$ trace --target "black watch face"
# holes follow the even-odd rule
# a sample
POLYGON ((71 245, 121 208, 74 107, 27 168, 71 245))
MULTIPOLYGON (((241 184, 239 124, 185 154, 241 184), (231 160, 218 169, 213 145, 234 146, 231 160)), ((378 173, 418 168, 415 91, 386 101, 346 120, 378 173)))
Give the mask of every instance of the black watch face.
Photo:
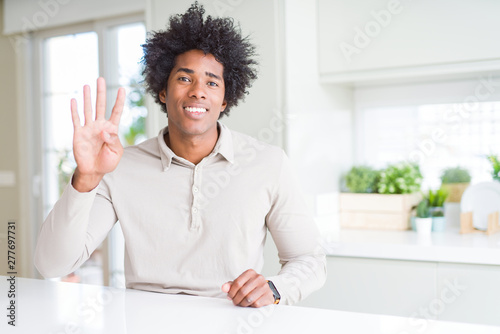
POLYGON ((274 282, 268 281, 270 288, 273 293, 275 301, 278 299, 280 299, 280 295, 277 290, 273 283, 274 282))

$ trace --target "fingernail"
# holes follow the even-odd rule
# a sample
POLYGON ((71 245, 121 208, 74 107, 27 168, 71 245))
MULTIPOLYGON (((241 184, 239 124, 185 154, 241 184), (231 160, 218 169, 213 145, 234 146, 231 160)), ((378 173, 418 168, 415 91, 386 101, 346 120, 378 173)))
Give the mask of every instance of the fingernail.
POLYGON ((228 300, 232 301, 232 298, 228 296, 227 297, 228 300))

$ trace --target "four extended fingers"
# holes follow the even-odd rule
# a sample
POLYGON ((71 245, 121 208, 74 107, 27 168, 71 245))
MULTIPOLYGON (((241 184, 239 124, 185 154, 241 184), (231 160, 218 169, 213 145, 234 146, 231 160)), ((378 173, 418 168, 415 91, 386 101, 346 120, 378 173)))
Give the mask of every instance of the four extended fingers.
MULTIPOLYGON (((106 103, 106 87, 104 78, 100 77, 97 80, 96 114, 96 119, 105 119, 106 103)), ((125 90, 121 86, 118 90, 116 101, 109 121, 118 126, 119 124, 125 101, 125 90)), ((90 87, 86 84, 83 89, 84 97, 84 113, 85 125, 89 124, 93 122, 91 100, 90 87)), ((72 98, 71 101, 71 111, 73 124, 75 129, 82 126, 79 117, 76 99, 72 98)))

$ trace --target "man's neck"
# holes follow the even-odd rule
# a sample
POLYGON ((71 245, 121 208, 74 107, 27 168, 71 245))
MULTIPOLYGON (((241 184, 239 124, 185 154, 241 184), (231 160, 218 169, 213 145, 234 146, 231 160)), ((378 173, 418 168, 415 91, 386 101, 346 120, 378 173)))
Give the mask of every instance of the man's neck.
POLYGON ((169 130, 164 136, 165 143, 176 155, 189 161, 196 165, 205 157, 209 155, 213 150, 218 139, 220 131, 218 127, 214 131, 207 134, 196 136, 185 136, 178 134, 174 131, 169 130))

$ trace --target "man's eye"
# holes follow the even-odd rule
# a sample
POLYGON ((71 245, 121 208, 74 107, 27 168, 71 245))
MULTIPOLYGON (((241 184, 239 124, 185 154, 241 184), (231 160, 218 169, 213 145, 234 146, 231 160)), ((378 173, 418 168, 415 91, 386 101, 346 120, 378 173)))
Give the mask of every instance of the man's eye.
POLYGON ((178 81, 179 80, 182 81, 189 82, 189 78, 185 77, 179 77, 178 81))
POLYGON ((219 85, 217 83, 213 82, 208 82, 208 85, 213 87, 217 87, 219 85))

